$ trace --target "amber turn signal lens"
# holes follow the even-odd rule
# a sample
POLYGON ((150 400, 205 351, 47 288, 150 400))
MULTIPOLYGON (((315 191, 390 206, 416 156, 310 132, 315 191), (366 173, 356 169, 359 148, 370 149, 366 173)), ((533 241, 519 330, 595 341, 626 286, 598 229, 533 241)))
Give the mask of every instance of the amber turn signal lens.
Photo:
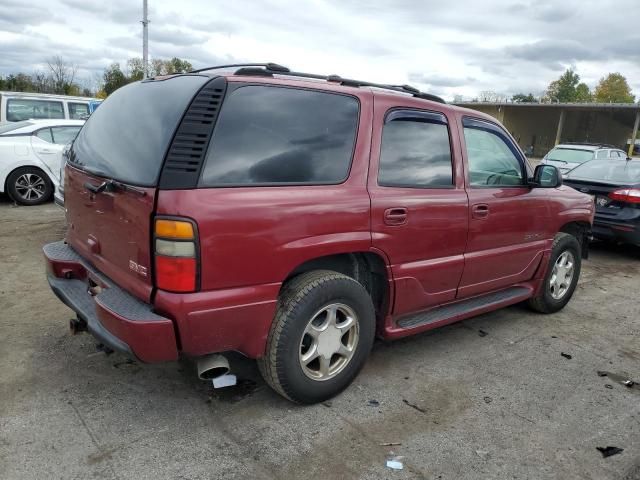
POLYGON ((193 226, 190 222, 162 219, 157 219, 155 223, 155 233, 157 237, 179 239, 194 239, 194 231, 193 226))

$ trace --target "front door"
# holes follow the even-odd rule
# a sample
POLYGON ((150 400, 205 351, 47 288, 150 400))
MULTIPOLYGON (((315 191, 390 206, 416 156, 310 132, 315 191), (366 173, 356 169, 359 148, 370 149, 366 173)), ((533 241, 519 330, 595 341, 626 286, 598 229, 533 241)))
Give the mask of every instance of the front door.
POLYGON ((374 112, 375 124, 384 124, 382 134, 373 140, 368 186, 371 199, 371 225, 373 246, 387 256, 391 265, 395 286, 393 315, 397 317, 422 310, 441 303, 454 300, 463 269, 468 223, 468 202, 462 172, 454 168, 454 159, 459 156, 459 147, 450 140, 457 135, 457 127, 441 112, 416 110, 397 107, 390 99, 376 99, 374 112))
POLYGON ((460 126, 463 130, 463 140, 466 147, 467 192, 469 199, 469 233, 465 256, 465 266, 457 297, 463 298, 487 292, 531 279, 539 264, 549 236, 549 220, 548 203, 544 189, 533 189, 527 186, 527 171, 524 158, 508 134, 499 126, 490 122, 463 116, 460 126))

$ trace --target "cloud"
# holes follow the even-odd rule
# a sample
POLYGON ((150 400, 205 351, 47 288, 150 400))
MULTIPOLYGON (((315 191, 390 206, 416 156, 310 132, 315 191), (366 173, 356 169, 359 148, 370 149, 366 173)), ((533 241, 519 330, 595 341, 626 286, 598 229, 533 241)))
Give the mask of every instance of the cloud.
MULTIPOLYGON (((169 0, 150 1, 149 49, 151 58, 183 57, 196 67, 239 61, 274 61, 301 71, 329 73, 381 83, 414 83, 426 90, 451 98, 457 94, 473 97, 482 90, 491 90, 508 95, 520 91, 539 93, 567 67, 574 66, 590 87, 610 71, 619 71, 628 78, 638 96, 640 72, 640 32, 621 21, 621 14, 638 10, 637 0, 602 0, 596 3, 577 0, 459 0, 454 4, 443 2, 417 2, 413 0, 366 0, 297 2, 293 0, 248 0, 222 4, 199 0, 176 3, 169 0)), ((1 0, 0 19, 0 75, 22 71, 29 73, 42 67, 45 58, 58 54, 78 65, 80 74, 92 76, 114 61, 125 65, 128 58, 141 56, 141 2, 126 0, 1 0)))
POLYGON ((476 78, 470 77, 452 77, 435 74, 431 75, 427 74, 411 72, 408 76, 409 81, 422 84, 439 87, 457 87, 470 84, 474 82, 476 78))
POLYGON ((205 42, 207 38, 205 34, 194 32, 190 32, 186 30, 183 30, 172 27, 162 27, 158 28, 151 29, 149 36, 151 41, 163 43, 171 45, 182 46, 188 46, 201 44, 205 42))
POLYGON ((506 47, 504 50, 505 54, 513 58, 549 64, 554 64, 555 62, 568 63, 574 63, 580 61, 588 61, 602 59, 603 52, 598 49, 592 48, 573 40, 555 39, 553 40, 545 40, 513 46, 506 47))

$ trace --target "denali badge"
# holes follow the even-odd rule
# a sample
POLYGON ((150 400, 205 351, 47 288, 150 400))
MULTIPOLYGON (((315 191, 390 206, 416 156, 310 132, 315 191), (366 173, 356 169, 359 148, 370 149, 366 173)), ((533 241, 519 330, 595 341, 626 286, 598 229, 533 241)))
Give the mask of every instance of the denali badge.
POLYGON ((147 267, 138 264, 132 260, 129 260, 129 269, 137 273, 141 276, 146 278, 147 276, 147 267))

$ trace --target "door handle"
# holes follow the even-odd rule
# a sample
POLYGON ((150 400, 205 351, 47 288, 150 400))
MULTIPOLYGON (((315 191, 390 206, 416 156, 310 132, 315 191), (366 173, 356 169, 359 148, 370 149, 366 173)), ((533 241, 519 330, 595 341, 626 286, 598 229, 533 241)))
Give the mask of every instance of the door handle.
POLYGON ((489 213, 489 205, 485 204, 477 204, 472 206, 472 217, 475 218, 480 219, 488 217, 489 213))
POLYGON ((384 223, 388 225, 404 225, 407 221, 407 217, 408 213, 406 208, 402 207, 395 207, 393 208, 389 208, 384 211, 384 223))
POLYGON ((43 154, 52 154, 57 152, 55 150, 45 149, 40 149, 39 152, 43 154))

